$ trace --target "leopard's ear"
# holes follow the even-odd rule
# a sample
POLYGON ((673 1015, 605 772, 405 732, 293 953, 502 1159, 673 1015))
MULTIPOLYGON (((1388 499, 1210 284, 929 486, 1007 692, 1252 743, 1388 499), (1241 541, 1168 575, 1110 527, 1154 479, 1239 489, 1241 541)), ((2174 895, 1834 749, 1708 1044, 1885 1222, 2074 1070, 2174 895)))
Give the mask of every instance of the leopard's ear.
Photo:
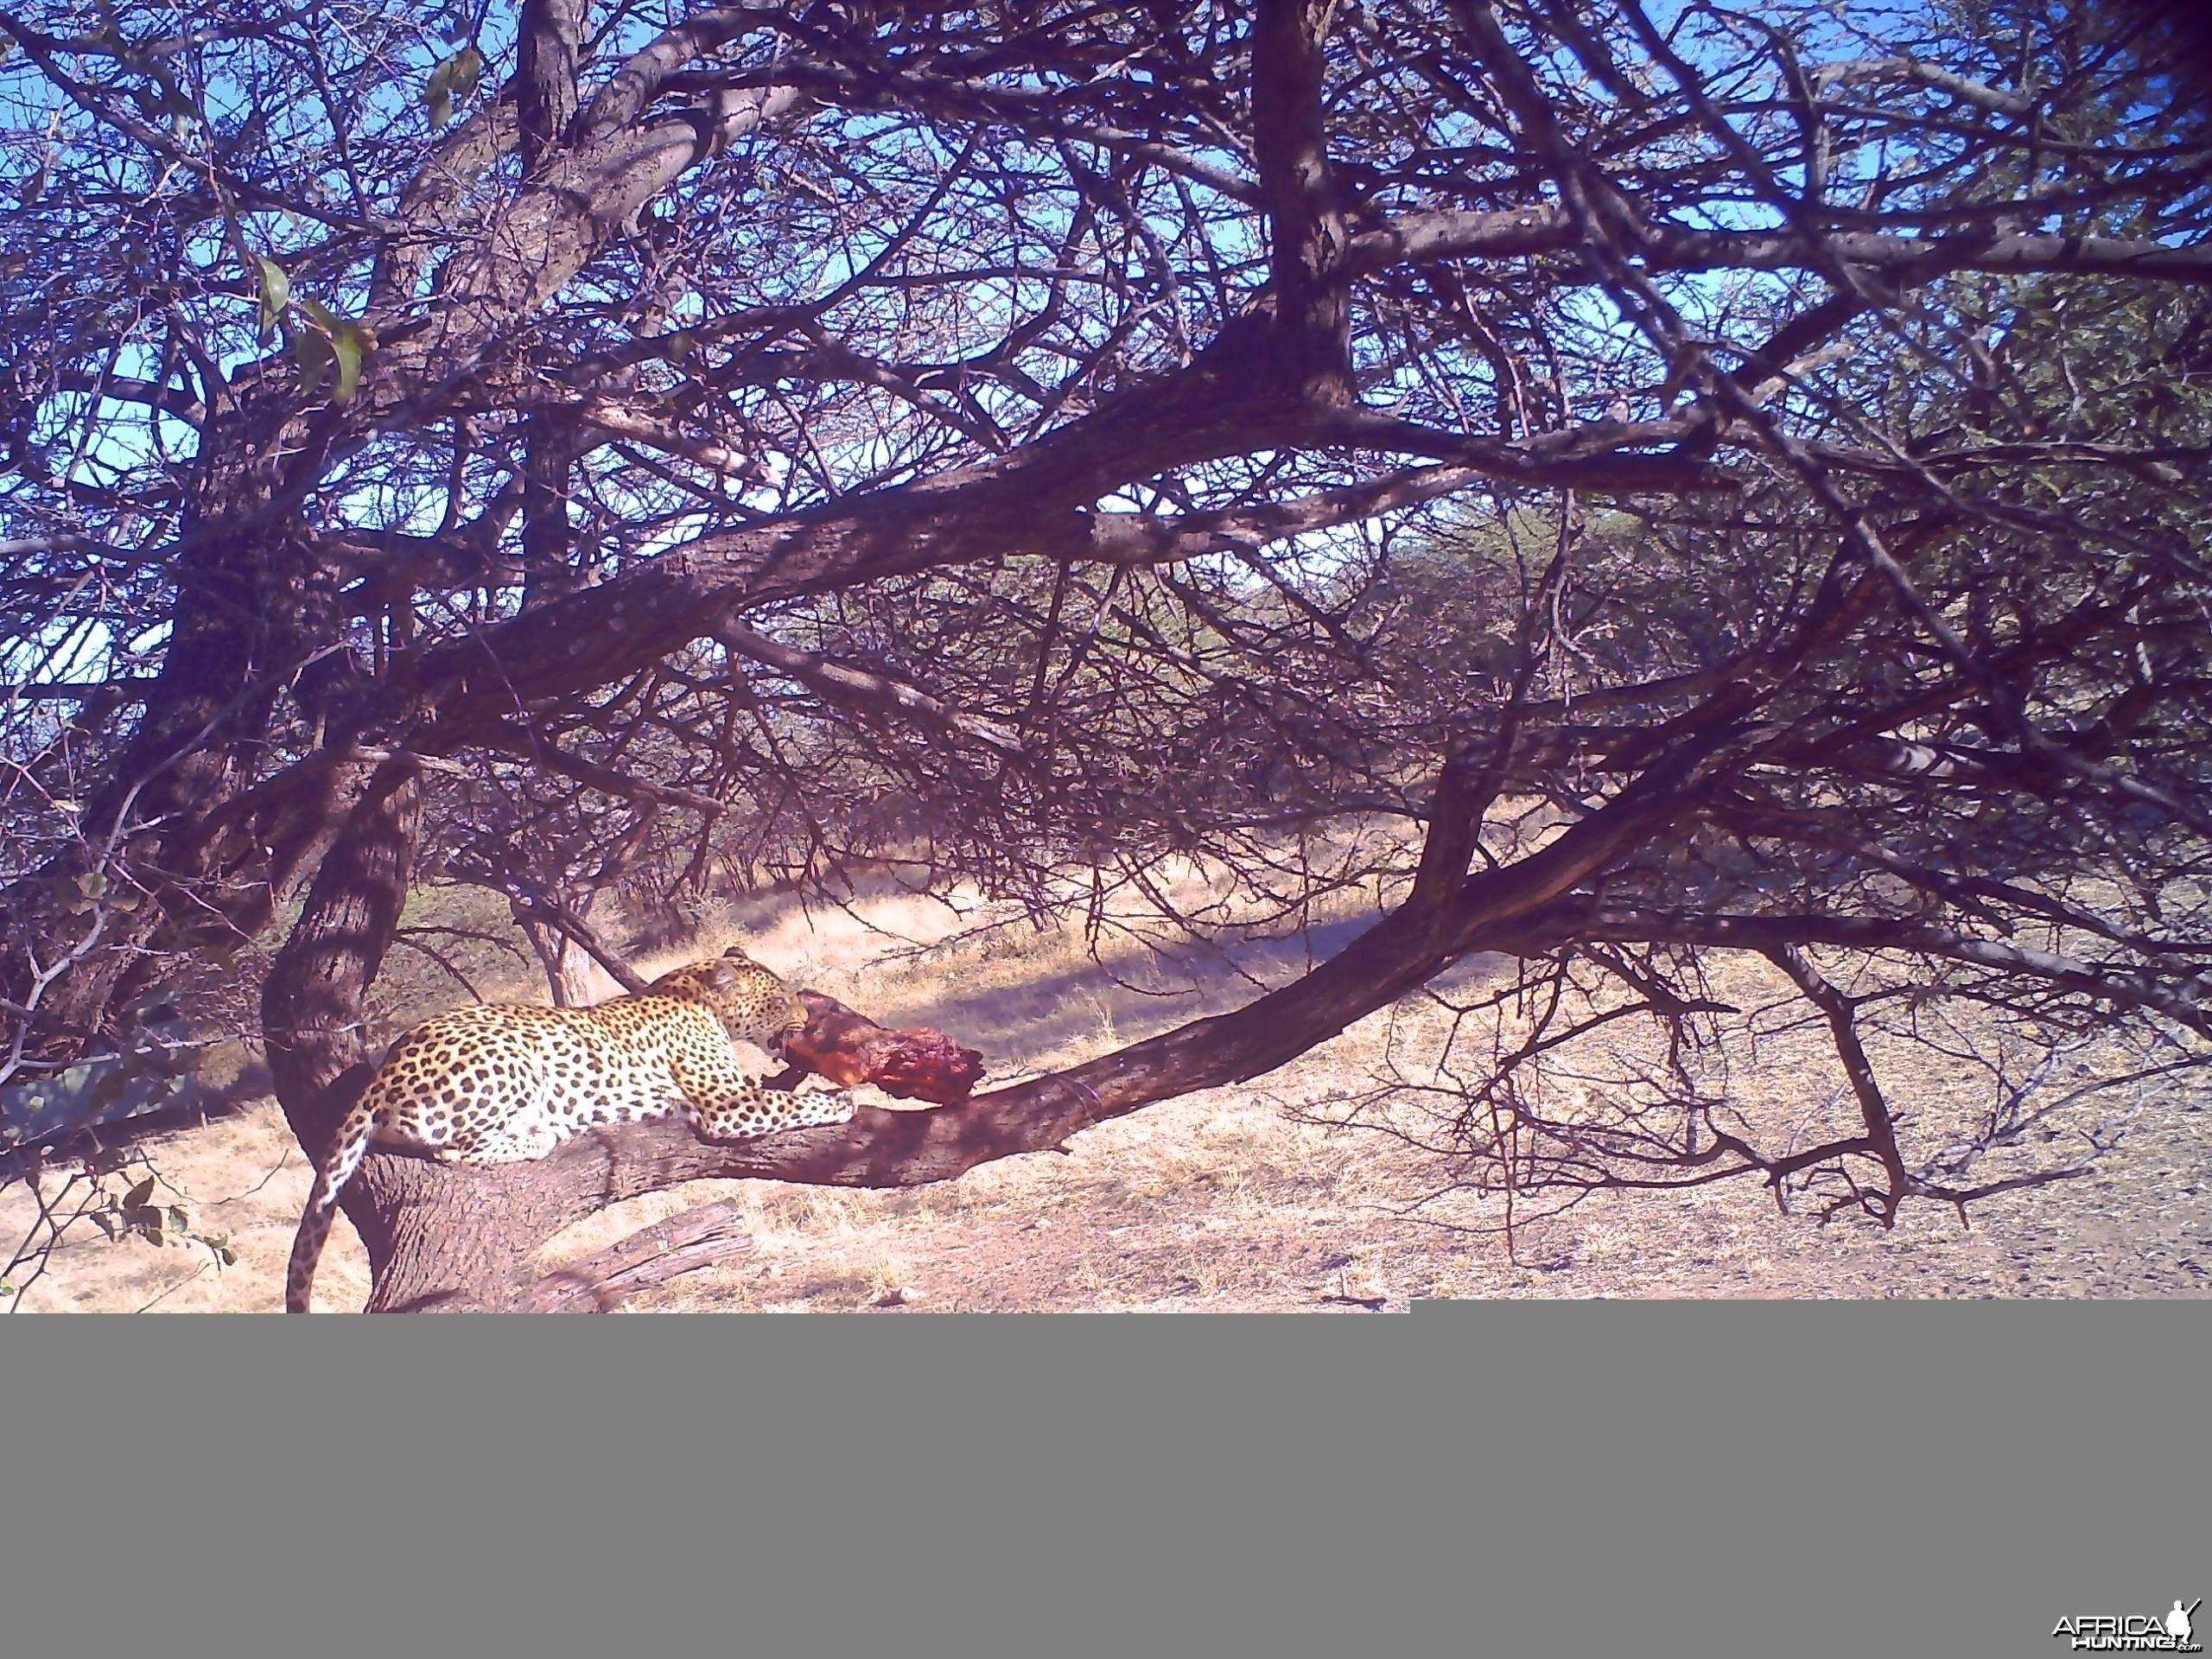
POLYGON ((728 946, 723 953, 724 959, 733 958, 741 962, 748 962, 752 960, 741 948, 736 945, 728 946))

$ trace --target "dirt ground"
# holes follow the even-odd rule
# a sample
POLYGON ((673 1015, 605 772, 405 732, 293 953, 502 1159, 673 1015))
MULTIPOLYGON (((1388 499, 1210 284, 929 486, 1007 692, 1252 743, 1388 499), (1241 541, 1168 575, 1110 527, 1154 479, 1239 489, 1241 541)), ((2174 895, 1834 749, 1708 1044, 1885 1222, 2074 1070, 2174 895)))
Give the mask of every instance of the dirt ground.
MULTIPOLYGON (((2212 1293, 2212 1115, 2202 1095, 2176 1091, 2143 1109, 2121 1149, 2091 1178, 1985 1201, 1967 1227, 1936 1205, 1910 1207, 1895 1229, 1782 1215, 1764 1192, 1741 1183, 1675 1193, 1605 1195, 1548 1218, 1519 1218, 1509 1249, 1500 1200, 1445 1187, 1447 1167, 1385 1136, 1294 1119, 1286 1109, 1319 1107, 1370 1076, 1386 1046, 1403 1052, 1407 1018, 1384 1013, 1258 1082, 1155 1106, 1076 1137, 1067 1153, 1009 1159, 936 1188, 874 1193, 749 1182, 701 1183, 621 1205, 553 1242, 546 1264, 585 1255, 639 1227, 719 1198, 740 1202, 755 1243, 748 1254, 632 1299, 632 1311, 1403 1311, 1417 1298, 2200 1298, 2212 1293)), ((985 1051, 996 1080, 1059 1065, 1249 997, 1252 985, 1299 967, 1287 944, 1191 964, 1175 995, 1112 963, 1102 968, 1073 938, 1014 927, 944 942, 955 922, 938 906, 896 895, 810 915, 769 904, 732 910, 729 933, 782 972, 897 1024, 933 1023, 985 1051)), ((272 1311, 309 1172, 271 1102, 229 1118, 151 1140, 143 1149, 195 1234, 227 1236, 238 1260, 220 1267, 203 1244, 73 1236, 19 1299, 25 1310, 272 1311)), ((359 1247, 341 1223, 321 1269, 318 1306, 358 1308, 368 1288, 359 1247)), ((0 1245, 11 1244, 29 1219, 20 1187, 0 1198, 0 1245)), ((518 973, 486 994, 536 996, 518 973)), ((433 1007, 467 1000, 451 987, 423 993, 433 1007)))

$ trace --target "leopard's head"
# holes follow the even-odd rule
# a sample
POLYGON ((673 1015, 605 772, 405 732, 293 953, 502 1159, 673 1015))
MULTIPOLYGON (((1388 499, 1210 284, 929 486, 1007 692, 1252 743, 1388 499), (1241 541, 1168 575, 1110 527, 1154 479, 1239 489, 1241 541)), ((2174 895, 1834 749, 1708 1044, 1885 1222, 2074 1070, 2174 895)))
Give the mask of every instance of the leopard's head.
POLYGON ((809 1019, 806 1007, 797 993, 774 973, 733 945, 721 957, 670 971, 647 987, 647 994, 685 998, 707 1007, 734 1039, 757 1045, 781 1058, 788 1041, 804 1029, 809 1019))

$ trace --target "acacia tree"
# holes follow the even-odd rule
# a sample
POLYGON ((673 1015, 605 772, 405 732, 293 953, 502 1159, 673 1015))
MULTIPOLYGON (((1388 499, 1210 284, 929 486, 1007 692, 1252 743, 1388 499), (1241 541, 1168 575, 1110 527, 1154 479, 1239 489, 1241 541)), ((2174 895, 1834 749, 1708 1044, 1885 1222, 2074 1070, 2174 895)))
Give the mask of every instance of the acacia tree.
POLYGON ((962 1105, 721 1148, 650 1125, 490 1173, 372 1157, 346 1199, 378 1277, 372 1306, 512 1305, 531 1245, 612 1200, 704 1174, 883 1185, 939 1179, 1190 1090, 1260 1075, 1481 951, 1510 955, 1545 1014, 1460 1090, 1459 1148, 1498 1173, 1581 1187, 1746 1177, 1831 1190, 1871 1215, 2070 1173, 2075 1156, 1983 1180, 1972 1166, 2025 1135, 2024 1095, 1931 1156, 1907 1145, 1866 1038, 1870 1020, 1965 997, 2063 1052, 2072 1031, 2212 1033, 2204 899, 2207 133, 2145 24, 2077 0, 1889 10, 1566 0, 684 7, 559 0, 444 9, 44 3, 0 12, 10 207, 0 211, 10 948, 1 982, 22 1076, 96 1052, 145 999, 298 911, 261 995, 270 1068, 302 1142, 319 1148, 367 1061, 360 1014, 416 870, 465 868, 473 810, 621 816, 696 884, 738 852, 817 877, 868 849, 1041 899, 1071 864, 1136 880, 1166 850, 1260 874, 1289 835, 1332 837, 1338 879, 1395 879, 1395 907, 1333 958, 1243 1009, 962 1105), (1736 951, 1770 961, 1827 1033, 1859 1122, 1815 1145, 1762 1145, 1677 1068, 1578 1116, 1519 1088, 1563 1042, 1629 1013, 1696 1033, 1707 963, 1736 951))

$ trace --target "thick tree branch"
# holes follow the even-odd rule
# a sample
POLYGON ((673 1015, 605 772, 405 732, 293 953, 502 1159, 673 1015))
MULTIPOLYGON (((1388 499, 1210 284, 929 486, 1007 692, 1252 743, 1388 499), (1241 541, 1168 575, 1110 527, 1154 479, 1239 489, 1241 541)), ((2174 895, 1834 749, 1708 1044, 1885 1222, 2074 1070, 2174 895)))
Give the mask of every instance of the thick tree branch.
MULTIPOLYGON (((1974 270, 2003 274, 2129 275, 2150 280, 2192 283, 2212 282, 2212 243, 2183 245, 2104 237, 2020 233, 1934 235, 1834 230, 1813 240, 1791 233, 1710 231, 1659 225, 1648 226, 1632 248, 1654 269, 1688 271, 1727 270, 1821 270, 1836 261, 1916 278, 1943 271, 1974 270)), ((1344 264, 1350 275, 1367 276, 1398 264, 1470 258, 1516 258, 1569 250, 1580 240, 1573 219, 1564 209, 1541 206, 1503 211, 1445 210, 1400 217, 1352 238, 1344 264)))
MULTIPOLYGON (((1125 480, 1132 470, 1115 425, 1060 453, 1065 469, 1047 485, 1033 464, 905 488, 753 527, 713 533, 591 588, 441 649, 423 663, 413 696, 366 705, 359 717, 365 731, 407 721, 413 709, 435 710, 440 735, 423 741, 429 749, 460 742, 484 719, 504 719, 536 697, 579 692, 620 679, 716 628, 740 610, 781 597, 848 588, 890 576, 1018 554, 1074 563, 1158 565, 1275 541, 1465 488, 1487 476, 1604 490, 1732 488, 1727 474, 1695 460, 1612 452, 1611 447, 1652 441, 1653 433, 1616 426, 1592 429, 1580 454, 1554 438, 1510 445, 1475 439, 1456 445, 1462 464, 1413 472, 1268 506, 1178 518, 1094 511, 1086 504, 1125 480)), ((1190 435, 1190 454, 1205 457, 1274 446, 1313 429, 1303 416, 1237 434, 1204 429, 1190 435)), ((1396 426, 1321 425, 1350 447, 1383 448, 1411 440, 1396 426)), ((1344 410, 1315 416, 1322 423, 1344 419, 1344 410)))
POLYGON ((564 132, 577 110, 577 55, 584 37, 589 8, 585 0, 522 0, 518 18, 517 86, 520 147, 526 168, 534 170, 564 132))
POLYGON ((1351 366, 1351 301, 1342 270, 1350 238, 1330 166, 1323 99, 1325 60, 1321 47, 1336 10, 1336 0, 1259 0, 1255 15, 1251 51, 1253 147, 1269 223, 1274 347, 1287 359, 1271 365, 1304 403, 1324 407, 1350 404, 1356 397, 1351 366))

